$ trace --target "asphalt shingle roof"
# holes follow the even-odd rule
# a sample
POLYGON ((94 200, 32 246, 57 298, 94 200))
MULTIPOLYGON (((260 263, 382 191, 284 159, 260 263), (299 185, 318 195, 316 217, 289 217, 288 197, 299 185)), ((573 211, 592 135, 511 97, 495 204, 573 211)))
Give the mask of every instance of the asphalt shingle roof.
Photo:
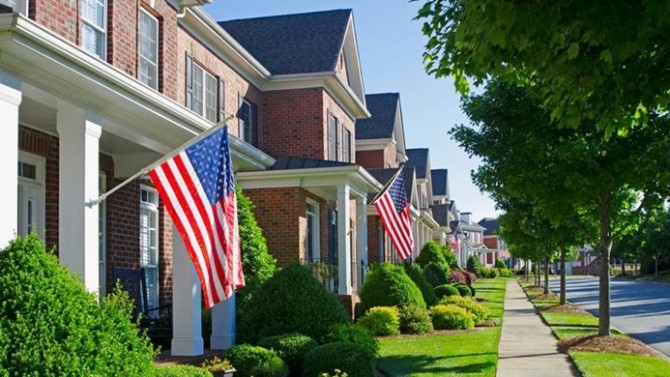
POLYGON ((445 227, 450 226, 449 217, 449 204, 438 204, 440 205, 435 205, 431 207, 433 217, 437 222, 441 226, 445 227))
POLYGON ((429 149, 425 148, 418 148, 414 149, 406 149, 406 155, 408 156, 408 160, 405 166, 414 167, 416 171, 416 175, 417 179, 424 179, 426 178, 428 162, 428 157, 429 149))
MULTIPOLYGON (((366 169, 370 174, 374 178, 384 186, 388 183, 392 177, 396 174, 399 168, 388 168, 386 169, 366 169)), ((409 201, 411 202, 412 189, 413 183, 413 169, 404 168, 402 173, 405 189, 405 191, 409 201)), ((374 193, 369 195, 368 200, 370 201, 378 194, 374 193)))
POLYGON ((478 222, 479 225, 485 228, 484 235, 494 235, 498 234, 498 233, 500 226, 498 219, 494 218, 484 218, 478 222))
POLYGON ((218 23, 265 67, 274 75, 325 72, 332 72, 336 69, 347 26, 352 13, 351 9, 317 12, 225 21, 218 23))
POLYGON ((447 195, 447 187, 448 173, 447 169, 432 169, 431 172, 431 179, 433 195, 436 196, 442 196, 447 195))
POLYGON ((353 166, 353 164, 349 163, 335 161, 293 157, 277 157, 274 165, 267 170, 285 170, 296 169, 319 168, 323 168, 343 166, 353 166))
POLYGON ((356 123, 356 140, 373 139, 382 139, 391 138, 393 134, 396 114, 399 97, 399 93, 382 93, 380 94, 370 94, 366 95, 366 106, 371 115, 370 118, 358 120, 356 123))

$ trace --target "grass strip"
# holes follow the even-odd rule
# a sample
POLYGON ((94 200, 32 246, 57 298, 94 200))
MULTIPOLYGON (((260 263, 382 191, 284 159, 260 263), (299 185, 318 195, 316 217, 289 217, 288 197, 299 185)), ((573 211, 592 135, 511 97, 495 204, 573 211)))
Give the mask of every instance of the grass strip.
POLYGON ((670 363, 660 358, 656 358, 645 356, 630 355, 614 353, 606 353, 580 352, 577 351, 569 353, 575 364, 583 377, 637 377, 641 376, 648 377, 665 377, 670 376, 670 363))

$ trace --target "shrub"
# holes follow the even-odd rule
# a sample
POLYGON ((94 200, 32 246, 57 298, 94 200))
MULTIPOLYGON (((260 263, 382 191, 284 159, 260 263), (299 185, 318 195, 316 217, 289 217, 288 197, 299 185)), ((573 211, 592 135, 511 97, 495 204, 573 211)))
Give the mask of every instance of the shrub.
POLYGON ((154 370, 153 377, 213 377, 212 373, 204 369, 189 365, 172 365, 168 366, 155 367, 154 370))
POLYGON ((365 316, 359 320, 359 324, 369 330, 373 335, 378 336, 396 335, 400 333, 399 327, 400 325, 398 308, 394 307, 374 307, 369 309, 365 316))
POLYGON ((375 356, 366 348, 357 344, 346 342, 336 342, 320 346, 309 352, 305 357, 304 365, 302 377, 315 377, 320 376, 322 372, 337 369, 342 372, 347 373, 349 377, 372 377, 376 376, 375 365, 375 356))
POLYGON ((507 268, 506 264, 501 260, 497 259, 495 262, 494 267, 497 269, 503 269, 507 268))
POLYGON ((449 283, 456 284, 467 284, 467 280, 466 271, 460 270, 452 270, 448 279, 449 283))
POLYGON ((260 338, 297 332, 311 337, 321 342, 332 326, 337 323, 346 323, 350 320, 336 296, 325 289, 312 275, 309 269, 294 262, 276 273, 272 278, 262 285, 256 294, 252 297, 246 310, 246 316, 243 320, 248 331, 242 342, 257 342, 260 338))
POLYGON ((458 268, 458 263, 456 258, 456 254, 453 251, 450 246, 446 245, 440 247, 443 254, 447 264, 450 268, 458 268))
POLYGON ((430 263, 434 263, 439 265, 443 265, 448 263, 444 253, 441 245, 435 241, 430 241, 425 243, 416 259, 416 263, 423 268, 430 263))
POLYGON ((437 264, 431 262, 426 265, 423 269, 424 276, 425 276, 427 281, 434 287, 448 283, 448 279, 450 274, 450 270, 446 264, 437 264))
POLYGON ((453 285, 449 284, 445 284, 434 288, 435 289, 435 293, 439 300, 440 299, 447 296, 460 295, 460 291, 453 285))
POLYGON ((476 324, 484 320, 488 317, 489 313, 488 309, 475 301, 475 300, 469 297, 452 296, 450 297, 446 297, 440 300, 438 304, 444 305, 448 305, 450 304, 458 306, 466 310, 472 314, 476 324))
POLYGON ((467 271, 463 271, 466 277, 466 283, 468 286, 472 286, 472 285, 477 279, 477 275, 471 272, 466 270, 467 271))
POLYGON ((471 287, 466 285, 461 284, 457 284, 453 286, 457 289, 460 295, 461 296, 468 297, 472 296, 472 292, 473 294, 471 287))
POLYGON ((497 276, 497 272, 494 268, 482 267, 480 269, 480 276, 484 278, 496 278, 497 276))
POLYGON ((308 336, 297 333, 288 334, 264 338, 259 341, 258 346, 273 350, 280 358, 286 362, 291 376, 299 376, 302 369, 302 365, 304 360, 304 356, 310 351, 319 345, 316 341, 308 336))
POLYGON ((400 318, 400 332, 406 334, 425 334, 433 331, 433 327, 428 310, 415 306, 407 306, 399 309, 400 318))
POLYGON ((369 330, 358 324, 336 324, 332 329, 330 333, 326 336, 326 342, 329 343, 340 342, 344 341, 354 343, 364 347, 374 355, 378 355, 380 347, 377 339, 371 334, 369 330))
POLYGON ((437 298, 434 291, 433 287, 426 279, 421 269, 418 265, 414 264, 404 263, 403 265, 406 273, 419 289, 422 295, 427 306, 432 306, 437 302, 437 298))
POLYGON ((419 289, 404 271, 403 267, 395 266, 389 263, 383 263, 378 265, 369 272, 363 285, 360 292, 361 304, 361 310, 365 313, 369 309, 375 306, 393 306, 400 307, 410 305, 417 305, 425 308, 426 304, 419 289))
POLYGON ((481 268, 483 267, 478 257, 474 255, 471 255, 467 260, 466 266, 467 270, 473 273, 478 277, 481 277, 481 268))
POLYGON ((130 320, 133 304, 125 292, 108 295, 99 303, 92 293, 88 292, 77 276, 67 271, 53 254, 47 253, 43 244, 36 234, 14 239, 7 248, 0 252, 0 374, 15 376, 54 376, 59 375, 82 376, 140 376, 153 374, 152 360, 156 354, 145 335, 139 333, 137 324, 130 320))
POLYGON ((435 329, 470 329, 474 328, 474 320, 472 314, 460 307, 455 305, 443 305, 439 304, 430 309, 430 315, 435 329))
POLYGON ((223 354, 230 362, 237 371, 234 377, 284 377, 288 376, 288 369, 286 363, 274 352, 259 346, 254 346, 247 344, 240 344, 232 347, 223 354))
POLYGON ((498 269, 498 276, 505 277, 510 277, 514 276, 514 275, 513 271, 507 268, 500 268, 502 269, 498 269))

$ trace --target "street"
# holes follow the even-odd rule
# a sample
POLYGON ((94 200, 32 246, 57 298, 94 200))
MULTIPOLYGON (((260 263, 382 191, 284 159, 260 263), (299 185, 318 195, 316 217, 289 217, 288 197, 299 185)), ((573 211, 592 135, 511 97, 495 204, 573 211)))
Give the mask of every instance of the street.
MULTIPOLYGON (((611 280, 611 302, 612 326, 645 343, 667 356, 670 356, 670 286, 665 284, 635 282, 620 280, 611 280)), ((598 316, 598 277, 567 278, 567 300, 587 310, 593 314, 598 316)), ((550 289, 559 292, 559 279, 550 280, 550 289)))

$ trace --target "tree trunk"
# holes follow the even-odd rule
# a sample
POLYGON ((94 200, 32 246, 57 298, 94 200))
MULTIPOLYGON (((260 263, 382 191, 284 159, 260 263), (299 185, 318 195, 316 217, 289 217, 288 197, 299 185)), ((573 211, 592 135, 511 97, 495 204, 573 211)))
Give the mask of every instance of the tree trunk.
POLYGON ((545 259, 545 264, 544 283, 544 289, 543 293, 546 295, 550 294, 549 293, 548 283, 549 277, 549 261, 546 257, 545 259))
POLYGON ((611 336, 611 311, 610 282, 609 259, 612 242, 610 218, 611 192, 600 195, 598 208, 599 210, 599 236, 598 253, 600 260, 600 274, 599 281, 600 285, 599 304, 599 328, 598 335, 603 336, 611 336))
POLYGON ((621 260, 622 276, 626 277, 624 276, 626 276, 625 264, 625 260, 623 259, 621 260))
POLYGON ((658 278, 658 256, 656 256, 655 259, 655 269, 654 274, 655 278, 658 278))
POLYGON ((566 269, 565 265, 566 259, 566 249, 563 245, 560 250, 560 271, 561 269, 560 278, 560 305, 566 305, 566 269))
POLYGON ((536 286, 541 287, 541 283, 540 266, 539 260, 536 260, 535 263, 535 271, 534 275, 535 275, 536 286))

